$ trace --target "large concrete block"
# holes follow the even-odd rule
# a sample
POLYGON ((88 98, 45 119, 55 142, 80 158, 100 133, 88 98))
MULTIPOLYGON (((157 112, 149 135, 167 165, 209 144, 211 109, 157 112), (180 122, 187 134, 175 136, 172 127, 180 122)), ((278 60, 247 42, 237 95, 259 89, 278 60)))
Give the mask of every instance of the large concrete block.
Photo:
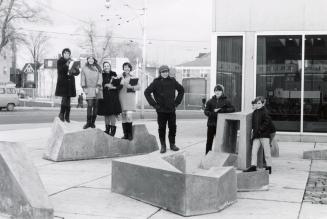
POLYGON ((231 113, 218 114, 217 122, 216 141, 214 148, 214 152, 238 153, 238 158, 237 165, 239 169, 245 169, 249 167, 251 162, 251 144, 250 139, 251 141, 252 119, 252 112, 237 112, 231 113), (237 138, 238 124, 239 126, 239 142, 238 149, 236 144, 237 138))
POLYGON ((146 155, 116 159, 112 161, 112 184, 111 191, 125 195, 168 210, 181 215, 186 216, 204 214, 219 211, 236 201, 236 175, 233 167, 214 167, 207 170, 197 168, 201 162, 201 158, 192 156, 186 152, 180 152, 170 155, 161 155, 157 153, 153 153, 146 155))
POLYGON ((94 129, 91 128, 84 130, 79 123, 72 121, 69 123, 64 123, 59 120, 59 118, 55 118, 53 125, 51 134, 48 140, 48 145, 46 153, 45 153, 43 158, 54 161, 65 161, 74 160, 91 159, 111 157, 127 156, 132 155, 149 153, 159 149, 155 136, 149 134, 144 124, 133 125, 133 140, 131 141, 110 136, 105 133, 101 130, 96 128, 94 129))
POLYGON ((9 142, 0 142, 0 212, 12 216, 13 218, 36 219, 48 219, 53 218, 53 208, 50 202, 46 191, 37 172, 37 171, 33 164, 27 157, 27 155, 22 146, 17 143, 9 142))
POLYGON ((221 153, 217 152, 209 151, 207 155, 202 158, 201 162, 199 167, 203 169, 209 169, 212 167, 234 166, 237 167, 237 156, 236 154, 226 153, 221 153))
POLYGON ((303 159, 321 160, 327 160, 327 149, 313 149, 315 150, 305 151, 303 153, 303 159))
POLYGON ((257 191, 268 190, 269 188, 269 175, 268 171, 264 170, 257 170, 259 171, 249 172, 242 172, 238 171, 237 174, 237 185, 238 191, 257 191))

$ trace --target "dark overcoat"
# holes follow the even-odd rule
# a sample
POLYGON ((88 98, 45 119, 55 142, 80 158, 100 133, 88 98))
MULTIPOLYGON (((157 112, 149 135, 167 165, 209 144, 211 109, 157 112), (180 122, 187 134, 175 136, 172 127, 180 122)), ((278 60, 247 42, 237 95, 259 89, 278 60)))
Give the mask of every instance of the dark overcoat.
POLYGON ((75 77, 76 76, 80 73, 79 69, 75 69, 73 73, 69 71, 69 68, 67 64, 65 64, 69 61, 67 60, 62 57, 57 61, 57 75, 58 73, 56 88, 55 94, 56 96, 67 97, 76 97, 75 77))
POLYGON ((112 78, 117 76, 116 72, 111 71, 108 73, 103 72, 102 75, 103 97, 104 98, 99 100, 98 116, 99 115, 106 116, 113 115, 117 115, 121 113, 122 111, 121 105, 119 99, 119 92, 122 87, 122 85, 118 85, 115 89, 110 89, 107 87, 105 87, 105 85, 111 83, 112 78))

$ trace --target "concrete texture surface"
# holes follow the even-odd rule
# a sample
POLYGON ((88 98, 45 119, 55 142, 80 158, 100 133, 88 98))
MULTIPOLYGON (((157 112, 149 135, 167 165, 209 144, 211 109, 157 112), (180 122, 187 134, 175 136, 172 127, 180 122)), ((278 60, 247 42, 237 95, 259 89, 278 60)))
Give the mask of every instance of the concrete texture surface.
POLYGON ((61 122, 58 117, 55 117, 50 136, 48 140, 48 145, 46 153, 44 154, 44 158, 53 161, 63 161, 76 160, 93 159, 111 157, 127 156, 152 152, 159 149, 155 136, 149 134, 144 124, 133 125, 133 140, 131 141, 110 136, 105 133, 100 129, 96 128, 95 129, 89 128, 84 130, 78 122, 72 121, 68 123, 61 122))
POLYGON ((24 146, 18 143, 0 141, 0 212, 12 216, 13 218, 40 219, 53 219, 53 208, 51 204, 47 193, 42 183, 38 173, 35 167, 29 158, 25 150, 24 146))
POLYGON ((194 156, 186 151, 182 151, 171 155, 160 155, 156 152, 146 155, 116 159, 112 161, 112 184, 111 191, 131 197, 171 211, 184 216, 189 216, 210 213, 220 211, 236 201, 236 175, 233 167, 213 167, 208 170, 198 169, 201 159, 200 155, 194 156))
MULTIPOLYGON (((116 218, 132 219, 136 218, 149 219, 185 218, 178 215, 157 207, 111 192, 111 158, 61 162, 54 162, 42 159, 42 155, 45 151, 52 123, 42 124, 0 125, 0 139, 4 141, 15 141, 23 143, 40 176, 54 206, 54 217, 60 219, 101 219, 116 218)), ((236 218, 249 219, 259 218, 272 219, 292 219, 323 218, 326 214, 326 205, 320 204, 303 203, 302 201, 311 165, 313 170, 327 169, 327 161, 311 160, 302 160, 303 152, 318 146, 316 142, 289 142, 279 141, 280 154, 279 158, 272 158, 272 173, 269 178, 269 191, 243 192, 237 193, 237 202, 220 212, 191 217, 187 218, 212 218, 232 219, 236 218)), ((177 118, 177 130, 176 145, 191 153, 200 154, 205 154, 206 128, 206 120, 181 120, 177 118)), ((157 122, 145 120, 134 123, 145 123, 149 133, 155 135, 158 141, 157 122)), ((117 123, 117 136, 122 136, 121 124, 117 123)), ((103 122, 97 121, 97 127, 104 127, 103 122)), ((167 155, 175 153, 168 150, 167 155)), ((80 127, 85 123, 81 122, 80 127)))

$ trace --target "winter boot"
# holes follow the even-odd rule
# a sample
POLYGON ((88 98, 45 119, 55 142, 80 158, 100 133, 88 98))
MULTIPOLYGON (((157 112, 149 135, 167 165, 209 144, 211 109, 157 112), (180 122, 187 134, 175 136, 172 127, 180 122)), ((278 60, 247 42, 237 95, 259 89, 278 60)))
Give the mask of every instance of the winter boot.
POLYGON ((83 127, 83 129, 87 129, 87 128, 91 127, 91 118, 92 120, 91 116, 87 116, 87 122, 83 127))
POLYGON ((166 151, 166 147, 165 136, 161 136, 159 137, 160 139, 161 148, 160 153, 165 153, 166 151))
POLYGON ((253 165, 251 166, 247 169, 242 172, 252 172, 257 171, 257 167, 253 165))
POLYGON ((64 117, 66 122, 70 123, 70 112, 71 108, 72 107, 68 106, 66 108, 64 117))
POLYGON ((271 166, 268 166, 264 168, 269 171, 269 175, 270 174, 272 173, 272 169, 271 166))
POLYGON ((97 116, 95 115, 94 114, 91 118, 91 128, 95 128, 96 126, 95 125, 95 121, 97 116))
POLYGON ((128 140, 131 140, 129 141, 133 140, 133 135, 132 131, 133 133, 133 128, 132 123, 125 123, 128 124, 127 128, 128 126, 128 140))
POLYGON ((60 112, 58 116, 61 121, 64 122, 64 118, 65 106, 61 105, 60 112))
POLYGON ((111 126, 111 130, 110 134, 111 136, 115 136, 116 130, 116 126, 111 126))
POLYGON ((106 128, 104 132, 109 135, 111 127, 111 125, 105 125, 106 128))
POLYGON ((178 151, 179 149, 175 144, 175 136, 168 136, 170 145, 170 149, 173 151, 178 151))
POLYGON ((128 124, 126 123, 122 123, 122 125, 124 136, 120 139, 128 139, 128 127, 127 129, 128 124))

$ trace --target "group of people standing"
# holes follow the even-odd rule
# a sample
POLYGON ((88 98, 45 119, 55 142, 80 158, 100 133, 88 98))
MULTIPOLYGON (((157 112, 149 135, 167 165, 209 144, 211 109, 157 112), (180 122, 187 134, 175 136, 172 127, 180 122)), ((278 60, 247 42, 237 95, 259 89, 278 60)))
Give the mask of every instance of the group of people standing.
POLYGON ((76 96, 75 80, 74 77, 81 73, 81 85, 87 102, 87 116, 86 123, 83 127, 84 129, 91 128, 95 128, 95 122, 98 114, 105 117, 105 133, 114 136, 116 132, 116 123, 118 115, 122 114, 122 123, 124 135, 122 138, 131 140, 133 139, 132 132, 132 124, 133 120, 132 116, 133 112, 136 108, 136 100, 135 91, 140 89, 138 82, 132 85, 130 82, 134 77, 131 75, 132 67, 131 63, 124 63, 122 77, 118 77, 116 73, 111 70, 111 66, 109 62, 104 62, 101 68, 94 56, 87 57, 85 65, 81 68, 81 72, 79 70, 79 66, 73 64, 74 62, 71 58, 71 51, 66 47, 62 52, 62 56, 57 63, 58 77, 55 95, 62 97, 59 118, 62 121, 70 122, 70 98, 76 96))
MULTIPOLYGON (((79 65, 74 65, 74 61, 70 57, 72 52, 67 48, 62 51, 62 57, 57 61, 58 78, 55 96, 61 96, 62 100, 60 110, 59 117, 61 121, 70 122, 70 98, 76 96, 75 81, 74 77, 81 73, 81 86, 86 96, 87 106, 87 121, 83 128, 95 128, 95 122, 97 115, 105 116, 105 133, 114 136, 116 132, 116 123, 118 115, 122 116, 123 139, 133 140, 132 131, 133 113, 136 109, 136 97, 135 92, 140 89, 138 78, 133 77, 131 73, 132 69, 132 65, 127 62, 122 65, 123 71, 121 78, 112 70, 109 62, 104 62, 101 68, 94 56, 87 57, 87 62, 79 72, 79 65)), ((173 78, 169 76, 170 70, 168 66, 164 65, 159 68, 159 76, 145 89, 144 93, 145 97, 151 106, 156 109, 157 115, 158 130, 161 147, 160 153, 165 153, 167 149, 166 142, 166 130, 167 122, 169 130, 168 137, 171 150, 176 151, 180 150, 175 143, 176 132, 177 128, 176 121, 176 109, 183 99, 184 93, 184 87, 173 78)), ((274 142, 273 136, 276 130, 267 111, 264 106, 266 100, 262 97, 258 97, 252 102, 254 110, 252 120, 252 138, 253 142, 251 167, 245 172, 256 171, 257 155, 260 145, 262 145, 264 149, 267 166, 267 170, 271 173, 271 165, 270 144, 269 137, 274 142)), ((207 131, 206 154, 212 149, 213 139, 216 134, 217 120, 218 113, 230 113, 235 111, 235 109, 225 95, 224 86, 218 83, 213 90, 215 94, 205 105, 204 114, 208 117, 207 126, 207 131)))
MULTIPOLYGON (((118 115, 122 116, 123 139, 133 140, 132 129, 133 113, 136 109, 136 91, 140 89, 138 79, 131 74, 132 69, 132 65, 127 62, 122 65, 123 71, 121 78, 112 70, 109 62, 104 62, 101 68, 94 56, 87 57, 86 64, 82 67, 80 73, 78 65, 73 65, 74 61, 70 57, 72 52, 67 48, 62 51, 62 57, 57 61, 58 77, 55 96, 62 96, 61 108, 58 118, 62 121, 70 122, 69 113, 70 115, 70 98, 76 96, 75 80, 74 77, 81 73, 81 86, 86 97, 87 105, 87 120, 83 128, 95 128, 95 122, 98 114, 105 117, 105 133, 114 136, 116 132, 116 123, 118 115)), ((184 88, 173 78, 169 76, 169 70, 168 66, 161 66, 159 69, 159 77, 154 80, 145 91, 144 94, 149 103, 156 109, 158 116, 159 135, 161 144, 161 153, 166 153, 166 147, 165 137, 167 122, 169 131, 168 137, 171 150, 176 151, 180 149, 175 145, 176 128, 177 130, 175 109, 181 103, 184 93, 184 88), (177 98, 175 94, 176 89, 178 93, 177 98)))

